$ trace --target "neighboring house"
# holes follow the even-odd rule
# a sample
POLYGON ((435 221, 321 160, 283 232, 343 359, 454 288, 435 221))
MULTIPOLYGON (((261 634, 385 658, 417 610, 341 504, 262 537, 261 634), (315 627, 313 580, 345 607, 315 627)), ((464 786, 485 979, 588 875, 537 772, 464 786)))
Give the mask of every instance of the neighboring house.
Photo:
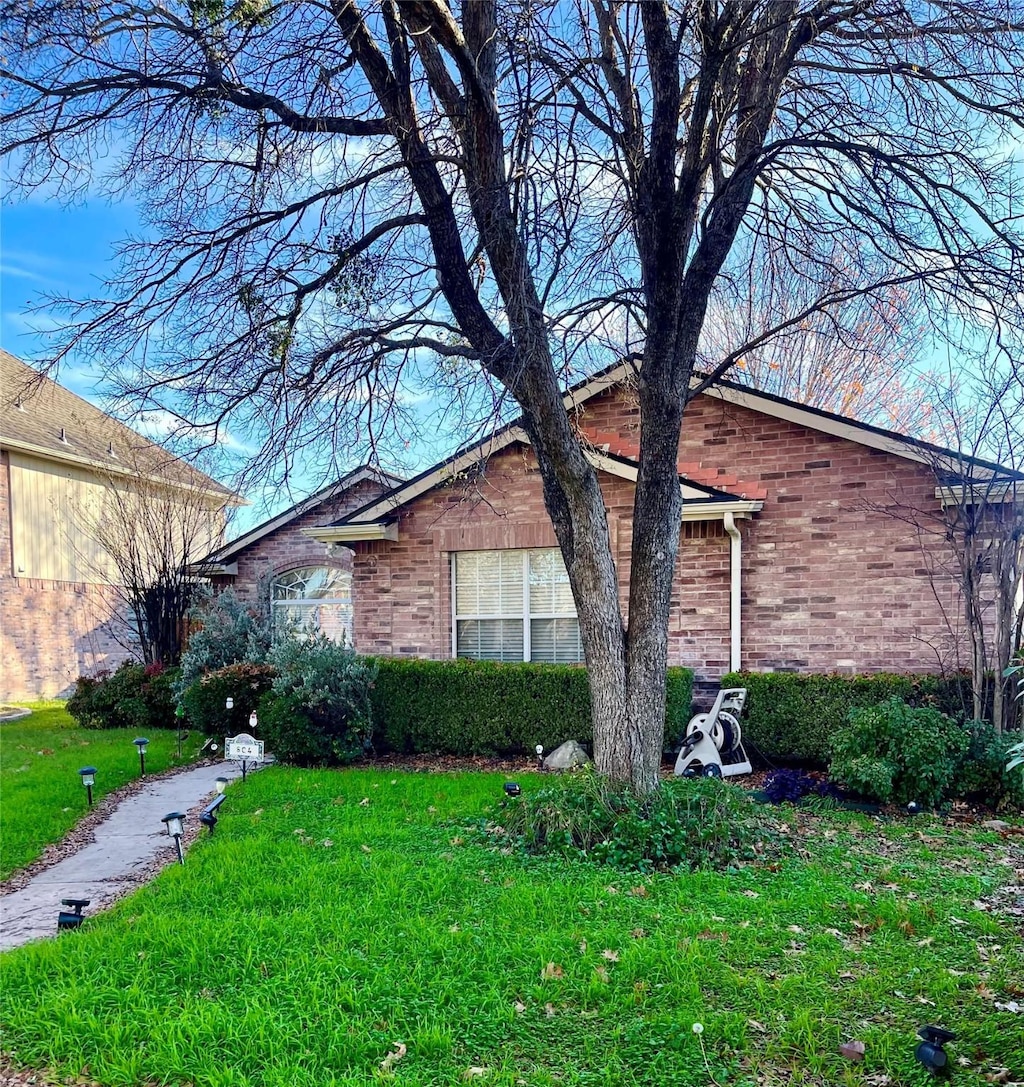
POLYGON ((270 607, 277 628, 314 624, 334 639, 352 641, 352 551, 345 547, 326 546, 307 535, 307 531, 330 523, 388 492, 403 481, 398 477, 364 465, 351 471, 336 482, 219 548, 196 568, 210 578, 217 591, 232 585, 241 599, 257 610, 270 607))
MULTIPOLYGON (((920 532, 913 522, 941 524, 943 507, 963 491, 937 487, 936 469, 958 479, 1024 478, 994 465, 722 380, 689 404, 677 461, 684 504, 669 636, 669 663, 691 666, 706 683, 732 669, 865 672, 934 671, 954 660, 962 634, 959 588, 949 572, 941 533, 920 532)), ((524 431, 513 422, 484 441, 326 524, 303 525, 303 556, 317 543, 352 552, 353 644, 364 653, 435 658, 459 656, 500 660, 580 661, 582 654, 572 595, 543 501, 540 476, 524 431)), ((627 367, 619 365, 569 391, 564 400, 590 445, 589 458, 600 474, 625 608, 629 581, 632 506, 638 446, 638 412, 627 367)), ((298 553, 274 564, 277 570, 298 562, 298 553)))
MULTIPOLYGON (((230 491, 0 349, 0 698, 21 700, 51 697, 66 692, 79 675, 114 666, 133 655, 117 566, 102 542, 108 522, 127 496, 139 503, 158 493, 182 508, 200 502, 208 514, 201 553, 223 538, 224 508, 239 501, 230 491)), ((135 525, 135 533, 140 555, 149 544, 135 525)))

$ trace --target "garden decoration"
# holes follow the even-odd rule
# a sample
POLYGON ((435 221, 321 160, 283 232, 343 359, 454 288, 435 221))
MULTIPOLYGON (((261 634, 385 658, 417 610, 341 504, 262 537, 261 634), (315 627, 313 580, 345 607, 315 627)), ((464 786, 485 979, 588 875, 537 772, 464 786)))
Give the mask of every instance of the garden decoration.
MULTIPOLYGON (((247 733, 241 733, 234 737, 225 737, 224 755, 225 759, 239 762, 241 770, 243 783, 246 779, 247 771, 249 763, 261 763, 265 761, 264 742, 247 733)), ((250 722, 256 717, 255 713, 250 718, 250 722)))
POLYGON ((146 748, 149 742, 148 738, 139 737, 132 741, 138 749, 140 761, 140 777, 145 775, 145 754, 146 748))
POLYGON ((728 777, 751 772, 752 768, 742 745, 742 735, 739 720, 747 694, 746 688, 724 688, 719 691, 711 711, 693 717, 688 724, 674 770, 676 776, 728 777))
POLYGON ((78 928, 83 921, 82 909, 90 904, 91 900, 76 898, 65 898, 61 900, 63 905, 71 908, 74 912, 63 910, 59 911, 57 925, 58 931, 78 928))
POLYGON ((90 809, 93 805, 92 789, 95 782, 96 768, 91 766, 81 768, 78 772, 87 791, 87 804, 90 809))
POLYGON ((940 1027, 928 1025, 920 1028, 917 1033, 922 1040, 915 1049, 915 1057, 932 1075, 939 1075, 948 1074, 949 1070, 948 1055, 943 1048, 945 1043, 955 1039, 955 1033, 940 1027))

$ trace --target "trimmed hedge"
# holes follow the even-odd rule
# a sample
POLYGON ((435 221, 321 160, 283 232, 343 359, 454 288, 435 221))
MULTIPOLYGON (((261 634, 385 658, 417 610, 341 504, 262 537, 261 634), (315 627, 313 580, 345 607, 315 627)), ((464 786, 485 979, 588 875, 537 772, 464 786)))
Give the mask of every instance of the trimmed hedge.
POLYGON ((933 707, 960 720, 970 705, 969 680, 966 676, 903 675, 893 674, 857 675, 738 672, 727 674, 721 681, 722 687, 746 687, 748 692, 742 720, 744 742, 751 757, 826 766, 830 757, 832 736, 847 725, 851 711, 897 698, 912 706, 933 707))
POLYGON ((166 670, 159 664, 146 665, 133 661, 126 661, 114 672, 102 671, 93 676, 82 676, 77 679, 75 689, 67 704, 67 710, 83 729, 123 728, 144 731, 157 728, 171 729, 176 727, 173 689, 181 672, 175 668, 166 670))
MULTIPOLYGON (((371 697, 374 747, 378 753, 440 753, 454 755, 531 755, 539 742, 547 753, 569 738, 588 744, 592 739, 587 672, 579 666, 482 662, 460 659, 438 661, 381 657, 371 697)), ((666 739, 680 735, 691 713, 692 673, 686 668, 669 668, 666 739)))

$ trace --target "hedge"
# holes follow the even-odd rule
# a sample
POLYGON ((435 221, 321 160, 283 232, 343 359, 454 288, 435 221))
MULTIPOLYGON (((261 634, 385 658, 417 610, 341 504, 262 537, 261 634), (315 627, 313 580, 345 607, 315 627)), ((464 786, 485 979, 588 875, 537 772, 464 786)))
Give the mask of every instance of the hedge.
MULTIPOLYGON (((435 661, 416 659, 379 658, 379 670, 372 690, 373 748, 379 753, 431 753, 457 755, 515 755, 532 753, 539 742, 548 752, 569 738, 588 744, 592 739, 587 672, 579 666, 481 662, 462 659, 435 661)), ((691 711, 692 672, 683 668, 669 668, 666 739, 674 739, 681 734, 691 711)))
POLYGON ((752 759, 793 762, 824 766, 829 762, 831 737, 837 729, 846 725, 851 709, 879 704, 894 696, 913 706, 931 706, 959 720, 970 715, 970 682, 967 676, 904 675, 894 674, 854 675, 737 672, 726 675, 721 682, 723 687, 746 687, 748 692, 742 720, 744 743, 752 759))

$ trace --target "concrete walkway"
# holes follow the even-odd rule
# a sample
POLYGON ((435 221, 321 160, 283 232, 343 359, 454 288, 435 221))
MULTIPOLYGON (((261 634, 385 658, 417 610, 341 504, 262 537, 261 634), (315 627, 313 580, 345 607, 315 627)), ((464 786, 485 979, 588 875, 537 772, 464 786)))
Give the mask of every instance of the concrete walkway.
MULTIPOLYGON (((237 763, 220 762, 201 766, 149 782, 139 792, 123 801, 104 821, 95 827, 95 841, 35 875, 25 887, 0 897, 0 951, 56 934, 56 921, 63 897, 90 899, 91 905, 84 911, 87 917, 152 879, 159 861, 176 860, 173 840, 167 836, 162 817, 172 811, 189 812, 215 793, 215 778, 241 776, 237 763)), ((191 817, 185 826, 194 826, 196 820, 191 817)))

